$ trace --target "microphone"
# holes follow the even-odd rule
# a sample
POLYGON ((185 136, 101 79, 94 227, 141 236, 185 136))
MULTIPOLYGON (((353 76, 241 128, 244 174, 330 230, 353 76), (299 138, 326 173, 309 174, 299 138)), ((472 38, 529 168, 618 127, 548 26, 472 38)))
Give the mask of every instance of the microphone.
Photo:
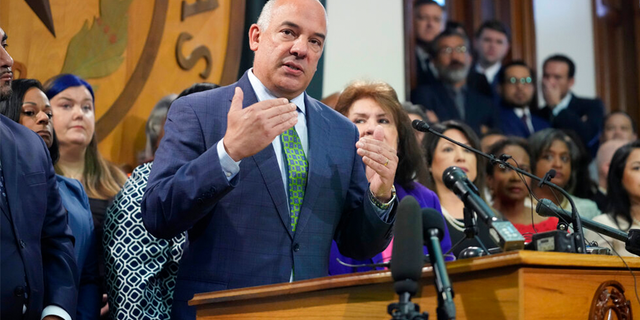
POLYGON ((394 281, 394 288, 399 297, 399 302, 388 305, 388 313, 393 316, 393 319, 428 319, 428 313, 420 314, 420 309, 418 305, 411 302, 411 297, 417 293, 418 287, 418 282, 421 277, 424 261, 422 243, 423 238, 421 209, 419 204, 413 196, 405 196, 399 204, 395 224, 395 228, 392 252, 392 258, 390 267, 391 271, 391 275, 394 281))
POLYGON ((444 262, 444 257, 440 246, 440 242, 443 238, 445 228, 442 216, 437 210, 427 208, 422 210, 422 218, 424 237, 424 241, 429 253, 429 259, 433 268, 435 284, 438 298, 437 319, 455 319, 456 315, 455 305, 453 300, 454 294, 444 262))
POLYGON ((458 167, 453 166, 446 169, 443 174, 443 181, 446 187, 453 191, 463 202, 466 206, 473 210, 486 225, 491 229, 490 232, 492 239, 503 251, 520 250, 524 248, 524 238, 510 222, 501 220, 494 215, 493 211, 478 194, 478 190, 474 184, 470 182, 465 173, 458 167))
POLYGON ((417 119, 416 119, 412 121, 412 125, 414 129, 415 129, 422 132, 431 132, 431 129, 429 125, 424 121, 417 119))
POLYGON ((544 184, 545 182, 550 181, 556 176, 556 170, 554 169, 550 169, 549 171, 545 173, 544 177, 540 180, 538 187, 541 188, 544 184))
POLYGON ((423 236, 422 232, 421 209, 419 203, 411 196, 406 196, 399 204, 395 224, 394 241, 393 241, 391 265, 390 267, 393 280, 396 282, 395 287, 398 294, 405 292, 409 293, 413 296, 417 291, 418 287, 417 283, 421 277, 424 261, 422 243, 423 236))
MULTIPOLYGON (((631 229, 628 234, 619 230, 599 223, 587 218, 582 217, 581 220, 583 226, 588 229, 607 236, 625 243, 625 249, 629 252, 634 254, 640 256, 640 230, 636 229, 631 229)), ((560 208, 548 199, 541 199, 536 206, 536 211, 540 216, 549 217, 560 217, 564 220, 567 221, 571 220, 571 213, 560 208)))

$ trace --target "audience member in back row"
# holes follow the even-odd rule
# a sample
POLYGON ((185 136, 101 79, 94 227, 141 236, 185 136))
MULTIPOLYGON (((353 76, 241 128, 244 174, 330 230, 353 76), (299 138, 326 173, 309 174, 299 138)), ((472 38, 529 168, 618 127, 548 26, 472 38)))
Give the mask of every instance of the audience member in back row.
MULTIPOLYGON (((413 196, 418 202, 422 208, 432 208, 440 211, 440 204, 435 193, 418 182, 426 182, 427 170, 409 118, 404 111, 393 88, 384 82, 353 82, 341 94, 335 109, 351 120, 358 128, 361 137, 373 136, 375 129, 380 125, 384 130, 384 141, 396 150, 399 161, 394 183, 398 199, 402 200, 405 196, 413 196)), ((346 257, 340 254, 334 240, 332 244, 329 267, 329 274, 333 275, 354 272, 372 270, 368 267, 362 268, 351 268, 338 263, 336 259, 352 264, 366 264, 387 262, 391 259, 392 243, 381 253, 366 261, 358 261, 346 257)), ((451 241, 447 230, 440 244, 444 253, 451 248, 451 241)), ((424 253, 428 253, 425 246, 424 253)))
POLYGON ((593 200, 597 203, 599 209, 603 212, 607 212, 608 207, 607 194, 607 183, 610 164, 614 154, 618 149, 631 141, 626 140, 612 139, 614 140, 609 140, 601 144, 595 159, 594 161, 596 164, 598 176, 598 189, 593 200))
POLYGON ((479 92, 488 96, 495 105, 498 105, 499 99, 497 90, 499 83, 497 75, 501 68, 503 60, 509 51, 510 45, 510 32, 507 26, 503 23, 497 20, 489 20, 482 23, 475 35, 474 46, 477 55, 474 67, 470 70, 467 81, 469 86, 474 88, 479 92))
MULTIPOLYGON (((76 319, 80 320, 91 319, 98 319, 100 307, 101 295, 99 291, 98 262, 98 253, 92 217, 87 196, 80 182, 60 175, 56 175, 60 195, 63 205, 68 213, 68 223, 74 237, 74 253, 79 273, 79 288, 76 319)), ((38 134, 44 141, 49 151, 54 166, 59 158, 58 142, 51 121, 53 115, 49 101, 44 93, 39 81, 32 79, 13 80, 12 87, 13 93, 7 102, 6 109, 1 112, 9 118, 25 126, 38 134)))
MULTIPOLYGON (((604 118, 604 125, 600 141, 601 146, 610 140, 621 140, 629 142, 637 139, 637 126, 635 122, 627 112, 618 110, 610 113, 604 118)), ((601 179, 600 170, 600 165, 596 163, 597 159, 594 159, 589 166, 589 174, 592 180, 598 184, 602 188, 606 189, 606 173, 609 169, 607 164, 607 171, 605 171, 604 179, 601 179)), ((615 149, 606 158, 608 163, 611 158, 615 149)))
POLYGON ((152 161, 160 142, 161 136, 168 111, 172 102, 176 99, 177 95, 175 94, 169 94, 158 101, 151 111, 145 126, 146 142, 144 153, 138 163, 144 163, 152 161))
POLYGON ((453 30, 445 30, 431 43, 431 54, 438 72, 438 81, 434 83, 420 86, 413 90, 411 94, 411 102, 419 104, 434 112, 437 117, 436 121, 455 120, 462 120, 467 124, 478 134, 485 132, 499 125, 499 110, 493 106, 491 99, 479 93, 473 88, 466 85, 466 78, 471 66, 471 57, 469 53, 469 42, 466 36, 453 30))
POLYGON ((501 118, 500 127, 502 131, 505 135, 527 138, 535 132, 549 127, 549 123, 545 120, 531 113, 532 102, 535 103, 535 85, 536 81, 533 71, 522 61, 514 61, 505 65, 499 72, 497 77, 499 85, 498 90, 500 97, 500 114, 501 118))
MULTIPOLYGON (((616 151, 611 162, 607 180, 607 195, 609 207, 606 214, 595 217, 594 221, 628 233, 631 228, 640 229, 640 141, 634 141, 623 146, 616 151)), ((613 249, 622 256, 636 256, 625 250, 625 243, 603 235, 604 239, 596 233, 587 229, 585 232, 585 238, 590 241, 596 241, 600 247, 608 247, 613 249)))
MULTIPOLYGON (((429 123, 431 123, 428 118, 425 114, 422 107, 407 101, 402 103, 403 108, 407 114, 411 122, 415 120, 420 120, 429 123)), ((415 136, 419 145, 421 145, 425 134, 426 133, 421 131, 413 130, 415 136)))
MULTIPOLYGON (((526 242, 530 242, 532 234, 540 232, 555 230, 558 223, 558 218, 554 217, 548 218, 539 216, 531 206, 525 206, 525 199, 530 198, 531 196, 528 188, 531 184, 530 178, 520 174, 508 168, 491 164, 487 164, 487 185, 491 192, 493 202, 493 206, 502 216, 510 221, 514 226, 525 238, 526 242)), ((505 140, 500 141, 492 146, 490 152, 497 155, 502 154, 506 154, 511 156, 509 162, 515 166, 527 172, 531 172, 530 154, 526 140, 510 138, 505 140)))
MULTIPOLYGON (((113 319, 127 319, 131 317, 138 319, 169 319, 171 315, 172 300, 180 261, 186 237, 184 232, 169 240, 159 239, 147 232, 143 225, 140 206, 147 184, 153 162, 147 162, 137 167, 115 198, 112 205, 108 208, 104 222, 104 231, 103 244, 105 252, 106 282, 109 300, 110 314, 113 319)), ((163 98, 156 104, 147 121, 147 129, 152 128, 147 145, 152 146, 151 159, 164 135, 164 125, 171 102, 167 99, 175 94, 163 98)), ((219 87, 210 83, 197 83, 184 90, 178 97, 219 87)))
POLYGON ((602 101, 598 99, 590 99, 577 97, 570 91, 575 81, 574 77, 576 70, 574 62, 565 55, 553 55, 545 60, 543 67, 543 78, 541 88, 546 106, 540 112, 541 116, 549 120, 553 128, 570 130, 574 130, 578 134, 584 145, 588 150, 590 158, 594 157, 597 151, 604 117, 604 107, 602 101))
MULTIPOLYGON (((95 235, 98 241, 99 252, 103 252, 100 240, 102 236, 102 224, 107 207, 115 195, 119 191, 126 180, 126 175, 115 166, 102 158, 98 150, 95 132, 95 121, 94 94, 91 85, 79 77, 69 74, 62 74, 47 81, 45 85, 45 92, 50 100, 55 121, 53 123, 59 141, 60 153, 60 159, 55 168, 57 173, 63 176, 79 180, 83 185, 88 196, 93 219, 95 235)), ((99 255, 100 276, 104 277, 104 261, 102 255, 99 255)), ((108 309, 104 308, 103 313, 108 309)))
MULTIPOLYGON (((529 137, 529 141, 532 163, 532 172, 537 176, 543 178, 552 168, 556 172, 555 177, 551 179, 551 182, 564 189, 570 194, 572 194, 576 184, 577 179, 576 166, 578 165, 580 154, 578 147, 574 142, 567 134, 560 130, 551 128, 547 128, 536 133, 529 137)), ((571 206, 569 202, 563 195, 547 186, 538 187, 538 183, 533 183, 532 189, 536 199, 547 198, 565 210, 571 211, 571 206)), ((593 201, 576 197, 571 195, 580 216, 585 217, 590 219, 602 213, 593 201)), ((531 205, 531 201, 527 201, 527 205, 531 205)), ((534 200, 533 207, 538 203, 534 200)))
POLYGON ((486 152, 484 153, 489 153, 490 151, 491 146, 496 143, 507 138, 500 130, 496 129, 492 129, 482 135, 480 141, 481 147, 481 151, 486 152))
POLYGON ((417 85, 436 83, 437 73, 433 64, 434 57, 430 54, 429 46, 439 33, 444 29, 445 21, 444 17, 445 13, 443 8, 436 2, 432 0, 416 0, 413 7, 414 15, 413 23, 416 43, 415 47, 416 63, 417 85))
POLYGON ((618 110, 610 113, 604 118, 604 125, 601 139, 601 143, 614 139, 632 141, 637 139, 637 127, 636 123, 627 112, 618 110))
MULTIPOLYGON (((462 250, 470 246, 480 246, 477 239, 467 240, 460 245, 455 245, 465 238, 464 231, 463 215, 464 204, 455 194, 444 185, 443 178, 443 173, 449 166, 456 166, 465 171, 470 181, 474 183, 478 189, 479 193, 484 199, 485 192, 485 170, 484 159, 465 149, 435 135, 430 134, 425 136, 423 143, 428 172, 426 187, 436 192, 440 201, 442 212, 445 218, 454 248, 451 252, 457 257, 462 250)), ((480 145, 478 138, 471 128, 465 124, 458 121, 446 121, 442 123, 433 125, 432 129, 454 140, 478 149, 480 145)), ((478 221, 479 238, 484 246, 490 248, 495 246, 489 234, 489 230, 484 223, 478 221)))

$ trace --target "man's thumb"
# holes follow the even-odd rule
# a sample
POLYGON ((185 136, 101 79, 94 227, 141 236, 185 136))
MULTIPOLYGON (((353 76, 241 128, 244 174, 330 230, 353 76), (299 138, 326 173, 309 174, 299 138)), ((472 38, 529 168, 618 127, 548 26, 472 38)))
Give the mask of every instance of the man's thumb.
POLYGON ((241 88, 236 86, 234 95, 232 99, 231 108, 230 106, 230 111, 235 110, 240 110, 242 109, 243 101, 243 92, 241 88))
POLYGON ((384 139, 384 130, 382 126, 378 125, 375 129, 373 134, 373 138, 379 141, 383 141, 384 139))

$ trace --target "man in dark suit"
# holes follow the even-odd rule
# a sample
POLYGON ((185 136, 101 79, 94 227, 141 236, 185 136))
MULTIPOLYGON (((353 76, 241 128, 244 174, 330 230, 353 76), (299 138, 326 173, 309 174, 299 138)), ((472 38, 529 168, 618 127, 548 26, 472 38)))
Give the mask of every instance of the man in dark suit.
POLYGON ((553 55, 545 60, 543 67, 542 93, 547 105, 541 111, 541 115, 549 119, 553 128, 573 130, 577 133, 585 147, 589 150, 591 157, 594 157, 597 151, 599 143, 599 138, 602 131, 604 112, 604 105, 600 99, 590 99, 577 97, 570 91, 575 81, 574 77, 576 68, 574 62, 566 56, 562 55, 553 55))
MULTIPOLYGON (((73 238, 67 222, 67 213, 63 207, 57 188, 56 178, 46 146, 43 140, 31 130, 1 115, 0 117, 0 319, 71 319, 70 315, 76 315, 77 285, 78 274, 73 253, 73 238)), ((0 37, 2 44, 0 51, 0 103, 10 95, 11 89, 13 60, 6 51, 7 37, 4 30, 0 27, 0 37)))
POLYGON ((499 82, 498 92, 500 96, 501 104, 500 108, 501 116, 500 128, 503 134, 513 136, 517 136, 527 138, 535 132, 549 127, 549 123, 544 119, 532 114, 530 109, 535 93, 535 78, 532 70, 522 61, 513 61, 502 67, 497 76, 498 84, 499 82))
POLYGON ((502 62, 509 50, 510 46, 510 32, 507 26, 503 23, 497 20, 489 20, 482 23, 475 35, 474 44, 477 56, 475 65, 469 72, 468 80, 468 85, 474 88, 479 92, 484 94, 490 97, 496 106, 499 104, 500 100, 497 90, 499 84, 498 82, 497 75, 502 66, 502 62))
POLYGON ((499 115, 498 111, 489 98, 481 94, 466 84, 466 80, 471 64, 471 57, 468 50, 469 46, 468 38, 454 30, 444 30, 433 42, 431 48, 431 55, 434 59, 434 64, 438 71, 439 80, 433 84, 419 86, 411 92, 411 101, 426 108, 427 115, 432 122, 442 121, 455 119, 464 121, 478 134, 485 132, 489 129, 499 127, 499 115))
POLYGON ((359 259, 372 257, 383 250, 390 242, 395 214, 395 194, 393 184, 398 159, 394 150, 383 142, 384 135, 382 127, 377 128, 373 138, 360 138, 356 126, 335 111, 306 95, 305 90, 312 78, 323 50, 326 34, 326 12, 318 0, 273 0, 266 4, 257 23, 250 27, 250 48, 255 52, 254 65, 238 82, 229 86, 183 97, 172 104, 165 126, 165 135, 158 149, 141 209, 145 227, 155 236, 169 238, 187 230, 189 239, 181 262, 174 297, 172 319, 194 318, 195 310, 186 305, 195 293, 301 280, 327 275, 331 241, 336 240, 342 254, 359 259))
POLYGON ((413 7, 414 15, 414 23, 416 63, 417 79, 417 85, 430 84, 437 81, 437 73, 433 64, 432 57, 429 52, 429 47, 431 43, 439 33, 443 30, 445 23, 443 8, 436 2, 432 0, 416 0, 413 7))

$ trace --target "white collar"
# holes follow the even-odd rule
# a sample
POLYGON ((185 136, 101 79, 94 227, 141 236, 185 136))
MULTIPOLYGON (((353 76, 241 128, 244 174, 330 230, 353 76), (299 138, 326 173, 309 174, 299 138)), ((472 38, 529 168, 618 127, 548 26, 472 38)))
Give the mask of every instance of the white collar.
POLYGON ((494 82, 495 77, 499 71, 502 66, 501 62, 498 62, 493 65, 485 69, 480 66, 480 64, 476 64, 476 71, 480 73, 484 74, 490 84, 494 82))

